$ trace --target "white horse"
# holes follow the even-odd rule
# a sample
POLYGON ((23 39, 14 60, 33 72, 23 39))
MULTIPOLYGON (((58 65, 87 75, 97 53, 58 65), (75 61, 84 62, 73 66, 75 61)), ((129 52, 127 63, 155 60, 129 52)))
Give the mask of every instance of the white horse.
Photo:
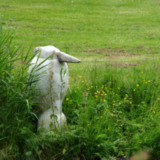
POLYGON ((40 78, 36 85, 36 88, 40 91, 40 95, 37 96, 37 97, 39 101, 39 106, 43 111, 39 117, 38 123, 38 127, 40 127, 45 128, 47 132, 51 129, 55 128, 59 128, 59 129, 66 124, 66 118, 63 112, 62 111, 62 103, 64 99, 68 87, 69 79, 69 75, 68 66, 66 62, 77 63, 81 61, 76 58, 65 53, 60 51, 59 49, 53 46, 45 46, 43 47, 36 47, 34 53, 36 55, 31 62, 29 69, 29 73, 31 73, 33 68, 37 66, 42 69, 37 69, 35 73, 35 76, 40 73, 40 78))

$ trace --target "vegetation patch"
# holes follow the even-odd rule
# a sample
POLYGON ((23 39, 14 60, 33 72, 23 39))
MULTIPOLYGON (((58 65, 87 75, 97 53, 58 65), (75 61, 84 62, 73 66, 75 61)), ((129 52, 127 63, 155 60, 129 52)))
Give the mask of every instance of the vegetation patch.
POLYGON ((136 0, 132 1, 128 0, 91 0, 84 1, 80 0, 45 0, 34 0, 30 1, 26 0, 21 1, 0 0, 0 10, 2 22, 0 26, 0 159, 5 160, 63 160, 124 160, 136 158, 145 155, 151 156, 153 160, 159 160, 160 154, 160 107, 160 93, 159 46, 160 42, 159 33, 159 2, 151 0, 136 0), (38 108, 38 104, 33 98, 36 91, 33 85, 37 81, 34 81, 32 75, 28 76, 28 69, 32 56, 33 49, 37 46, 44 46, 47 45, 54 45, 69 54, 75 55, 83 62, 79 64, 69 64, 70 76, 70 84, 63 105, 63 111, 67 118, 67 128, 64 130, 51 130, 48 134, 37 128, 38 108), (15 35, 10 31, 16 29, 15 35), (19 48, 22 45, 25 49, 19 48))

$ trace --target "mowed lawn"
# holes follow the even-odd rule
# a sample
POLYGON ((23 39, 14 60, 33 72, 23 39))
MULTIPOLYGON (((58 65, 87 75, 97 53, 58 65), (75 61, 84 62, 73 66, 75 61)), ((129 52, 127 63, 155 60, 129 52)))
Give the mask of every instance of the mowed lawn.
POLYGON ((54 45, 64 51, 80 58, 87 58, 92 57, 91 60, 95 57, 101 57, 103 60, 109 58, 105 55, 118 54, 122 55, 126 53, 130 55, 135 54, 155 54, 159 53, 160 31, 159 33, 160 15, 159 11, 160 5, 160 1, 156 0, 89 0, 22 0, 0 0, 0 14, 2 22, 5 27, 11 26, 15 31, 15 37, 14 41, 16 45, 26 47, 26 48, 44 45, 54 45))

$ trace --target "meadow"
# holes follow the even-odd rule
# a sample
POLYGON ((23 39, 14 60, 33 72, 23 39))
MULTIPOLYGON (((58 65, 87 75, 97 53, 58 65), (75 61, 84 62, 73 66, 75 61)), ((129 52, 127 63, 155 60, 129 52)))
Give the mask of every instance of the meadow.
POLYGON ((160 89, 160 80, 159 59, 160 55, 159 50, 160 34, 159 29, 160 15, 159 11, 160 7, 160 0, 87 0, 22 0, 0 0, 0 7, 0 86, 0 159, 5 160, 33 160, 37 159, 42 160, 80 160, 127 160, 130 156, 136 152, 144 149, 150 151, 153 160, 159 160, 160 154, 160 89), (35 82, 30 75, 29 79, 27 72, 29 63, 33 57, 33 51, 36 46, 53 45, 65 52, 82 60, 80 64, 69 64, 70 76, 70 83, 65 100, 63 104, 63 110, 67 118, 67 129, 63 131, 55 130, 46 133, 36 129, 37 117, 37 105, 33 99, 35 90, 29 86, 35 82))

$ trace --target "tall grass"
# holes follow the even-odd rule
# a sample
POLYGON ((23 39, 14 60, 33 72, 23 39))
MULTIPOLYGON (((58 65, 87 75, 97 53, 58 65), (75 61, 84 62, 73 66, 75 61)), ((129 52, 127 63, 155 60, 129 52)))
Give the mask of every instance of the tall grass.
POLYGON ((159 96, 160 94, 159 81, 160 75, 158 63, 147 61, 140 65, 125 68, 123 67, 111 67, 106 64, 105 68, 100 70, 100 67, 92 67, 87 73, 88 75, 90 71, 92 79, 85 81, 85 75, 77 75, 77 79, 81 79, 69 90, 64 106, 65 111, 69 122, 83 128, 87 134, 87 138, 85 139, 86 147, 86 152, 87 158, 91 158, 91 155, 97 156, 101 159, 109 156, 125 158, 130 156, 129 155, 134 152, 143 149, 150 149, 153 154, 155 159, 159 157, 159 148, 158 144, 159 138, 159 106, 160 100, 159 96))
POLYGON ((34 95, 34 88, 31 87, 34 82, 32 75, 29 76, 27 72, 30 60, 34 57, 29 56, 30 51, 26 52, 22 50, 15 48, 12 42, 13 34, 9 31, 3 31, 1 26, 0 35, 0 153, 1 159, 16 159, 20 160, 41 159, 41 160, 50 159, 56 160, 61 159, 69 160, 79 158, 83 160, 96 159, 101 159, 105 160, 112 159, 126 159, 134 152, 143 149, 150 149, 153 154, 154 160, 158 160, 160 155, 159 149, 160 131, 159 127, 160 121, 160 113, 159 109, 160 101, 160 88, 159 84, 160 74, 158 63, 148 61, 136 66, 121 67, 111 66, 107 64, 97 64, 86 66, 87 70, 81 74, 71 71, 72 80, 74 81, 68 90, 63 106, 64 113, 66 114, 68 124, 68 128, 62 131, 54 130, 47 133, 35 128, 38 115, 35 114, 37 107, 33 99, 34 95))
POLYGON ((29 51, 24 55, 22 50, 15 48, 13 44, 12 45, 13 33, 9 29, 4 31, 3 31, 1 23, 0 26, 0 146, 1 152, 0 154, 2 159, 9 157, 20 157, 20 159, 25 156, 29 155, 31 150, 36 150, 35 146, 33 145, 34 141, 30 140, 35 136, 34 129, 34 124, 32 123, 32 119, 35 119, 35 115, 32 111, 32 107, 33 101, 32 102, 33 93, 31 89, 29 90, 28 88, 32 83, 31 79, 28 79, 28 75, 27 73, 29 62, 33 57, 29 56, 29 51))

